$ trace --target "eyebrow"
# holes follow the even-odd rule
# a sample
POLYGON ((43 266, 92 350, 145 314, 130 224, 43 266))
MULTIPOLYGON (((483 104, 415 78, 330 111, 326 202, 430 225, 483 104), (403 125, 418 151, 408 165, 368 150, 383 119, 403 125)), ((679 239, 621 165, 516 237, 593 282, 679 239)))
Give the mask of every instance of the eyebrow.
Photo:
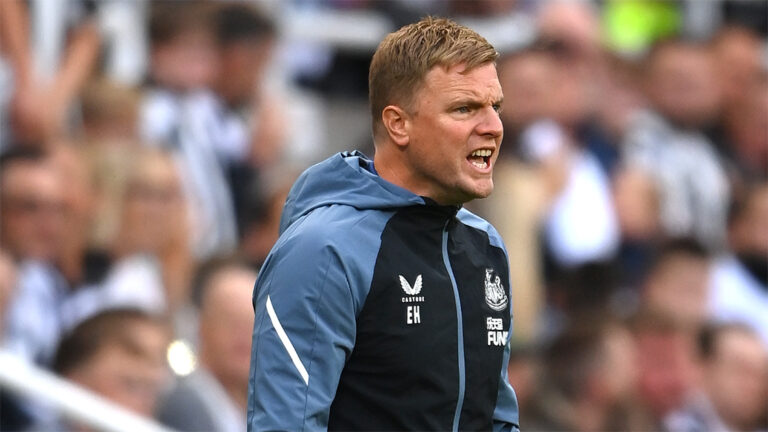
MULTIPOLYGON (((460 97, 462 98, 457 98, 451 102, 451 105, 459 105, 464 106, 464 105, 472 107, 480 107, 485 105, 486 103, 478 98, 464 97, 460 97)), ((503 96, 499 98, 492 101, 490 105, 501 105, 504 99, 503 96)))

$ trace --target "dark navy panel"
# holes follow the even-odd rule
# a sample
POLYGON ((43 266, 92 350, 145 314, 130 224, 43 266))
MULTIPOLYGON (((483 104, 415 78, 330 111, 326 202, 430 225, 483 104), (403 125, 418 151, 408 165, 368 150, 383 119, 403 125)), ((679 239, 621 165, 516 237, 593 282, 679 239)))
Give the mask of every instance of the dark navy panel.
POLYGON ((466 391, 459 426, 459 430, 492 430, 491 418, 495 407, 502 367, 504 350, 510 326, 510 309, 509 288, 507 284, 509 279, 506 255, 503 250, 491 244, 487 233, 454 220, 449 227, 449 255, 458 285, 462 310, 464 333, 464 347, 466 367, 466 391), (504 291, 503 297, 488 294, 499 288, 504 291))
POLYGON ((357 323, 357 336, 354 350, 343 372, 330 415, 329 430, 450 430, 458 394, 456 307, 451 282, 442 260, 441 244, 443 227, 448 219, 453 217, 454 209, 432 206, 417 206, 401 210, 390 219, 381 236, 381 246, 374 269, 371 288, 357 323), (409 308, 419 308, 418 320, 409 312, 409 308), (404 290, 401 275, 410 294, 404 290), (418 284, 421 291, 412 294, 418 284))

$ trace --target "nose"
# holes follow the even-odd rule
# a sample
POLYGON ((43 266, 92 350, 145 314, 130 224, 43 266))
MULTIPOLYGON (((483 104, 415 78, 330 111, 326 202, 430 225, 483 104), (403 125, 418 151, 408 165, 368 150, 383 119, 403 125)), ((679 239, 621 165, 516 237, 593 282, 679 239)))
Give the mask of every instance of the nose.
POLYGON ((503 126, 498 113, 493 107, 486 107, 484 110, 480 121, 476 128, 477 133, 481 135, 496 139, 501 137, 503 133, 503 126))

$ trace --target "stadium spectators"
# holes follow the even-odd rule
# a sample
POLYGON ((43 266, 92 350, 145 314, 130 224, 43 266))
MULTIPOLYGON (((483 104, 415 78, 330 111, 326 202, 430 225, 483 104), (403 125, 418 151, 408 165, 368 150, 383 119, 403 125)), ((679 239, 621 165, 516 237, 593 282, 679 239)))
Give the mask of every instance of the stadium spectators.
POLYGON ((2 30, 3 56, 10 63, 14 82, 13 95, 8 107, 9 113, 7 117, 10 134, 3 130, 2 139, 44 144, 50 139, 66 135, 71 127, 70 111, 79 93, 96 64, 101 40, 96 20, 97 12, 95 2, 84 0, 67 0, 45 5, 35 2, 10 1, 0 5, 0 26, 2 30))
POLYGON ((566 330, 553 341, 543 356, 544 370, 543 377, 536 389, 537 395, 532 407, 528 412, 527 429, 540 431, 563 430, 573 431, 634 430, 639 426, 631 411, 631 398, 637 377, 635 348, 631 335, 624 326, 616 322, 595 320, 577 324, 566 330))
POLYGON ((641 288, 641 307, 670 316, 675 316, 677 320, 693 328, 700 326, 706 321, 708 314, 708 282, 710 263, 710 256, 706 249, 693 239, 676 239, 662 245, 654 262, 648 270, 641 288))
MULTIPOLYGON (((713 144, 702 131, 712 125, 720 105, 720 97, 711 56, 706 48, 700 44, 683 40, 670 40, 657 43, 648 54, 643 75, 643 84, 651 109, 638 114, 627 133, 623 147, 624 172, 638 172, 648 178, 655 187, 656 198, 643 196, 638 189, 621 191, 625 196, 625 204, 636 208, 657 199, 659 204, 658 220, 666 236, 693 236, 712 249, 722 247, 725 239, 725 221, 730 189, 724 169, 713 144), (637 205, 632 200, 641 200, 637 205)), ((650 220, 644 224, 654 224, 650 220)), ((636 184, 631 182, 622 185, 636 184)))
POLYGON ((29 259, 34 260, 51 261, 55 259, 58 244, 63 234, 63 222, 64 188, 56 170, 43 151, 38 149, 17 147, 3 154, 0 172, 0 198, 3 204, 0 208, 0 234, 5 249, 17 260, 21 261, 29 259))
POLYGON ((165 424, 177 430, 188 431, 208 430, 223 431, 245 431, 245 416, 247 405, 247 386, 250 362, 250 350, 251 334, 254 318, 250 300, 253 282, 257 273, 237 260, 221 259, 202 264, 195 282, 196 289, 194 297, 199 308, 199 366, 191 375, 178 379, 176 387, 164 398, 156 416, 165 424))
POLYGON ((189 235, 185 205, 181 192, 177 170, 170 157, 159 149, 140 149, 121 161, 125 181, 120 192, 118 226, 110 248, 113 263, 95 299, 82 299, 86 302, 95 300, 91 306, 97 310, 117 306, 132 306, 157 314, 173 313, 187 298, 189 274, 191 267, 188 244, 189 235))
POLYGON ((761 430, 768 426, 768 413, 765 408, 768 403, 768 352, 757 334, 746 326, 735 324, 710 324, 701 329, 698 344, 698 361, 701 371, 702 390, 691 395, 683 408, 667 417, 664 422, 667 430, 675 432, 728 430, 739 431, 761 430))
POLYGON ((648 311, 641 311, 633 319, 631 326, 638 355, 637 359, 638 384, 637 388, 638 398, 637 410, 644 418, 645 427, 640 430, 663 430, 663 420, 670 414, 682 408, 685 402, 695 390, 696 379, 695 344, 693 330, 677 321, 674 316, 648 311))
MULTIPOLYGON (((82 322, 63 338, 57 350, 53 367, 57 373, 82 386, 140 415, 151 416, 168 377, 165 355, 169 332, 164 322, 155 317, 135 309, 113 309, 101 312, 82 322)), ((59 430, 69 429, 65 419, 55 418, 53 424, 36 425, 36 429, 59 430)))
POLYGON ((729 229, 729 252, 721 255, 715 260, 710 282, 710 312, 714 318, 725 321, 743 323, 751 327, 763 340, 767 348, 768 346, 768 275, 768 225, 768 183, 763 182, 752 186, 734 201, 731 210, 729 229))
MULTIPOLYGON (((564 429, 766 429, 761 372, 753 332, 768 346, 768 121, 767 23, 755 12, 741 16, 739 10, 765 11, 765 4, 736 2, 396 1, 249 1, 125 2, 0 0, 0 349, 50 370, 61 336, 96 313, 95 321, 113 306, 134 307, 162 315, 173 323, 173 336, 191 341, 199 356, 199 370, 180 379, 167 404, 224 407, 198 410, 212 430, 236 423, 244 387, 237 349, 248 310, 254 275, 237 263, 212 271, 202 291, 199 330, 191 306, 199 283, 190 280, 210 258, 214 263, 234 252, 251 265, 261 265, 276 239, 283 202, 296 172, 336 150, 371 147, 365 95, 368 61, 382 35, 425 14, 452 15, 485 36, 502 54, 497 66, 505 98, 500 115, 506 129, 490 198, 469 205, 498 228, 509 249, 515 344, 508 370, 518 395, 523 430, 550 423, 564 429), (146 53, 131 63, 150 67, 133 80, 109 81, 116 60, 146 53), (706 317, 718 323, 706 329, 710 342, 694 356, 694 339, 706 317), (147 47, 120 52, 117 33, 147 47), (596 318, 606 315, 629 323, 634 337, 628 340, 623 324, 596 318), (584 406, 584 424, 574 424, 569 410, 584 406), (624 414, 625 424, 610 421, 624 414)), ((46 423, 45 409, 0 387, 0 429, 9 431, 46 423)), ((135 361, 114 344, 69 378, 117 361, 135 361)), ((152 347, 153 365, 159 365, 168 330, 139 331, 152 347)), ((159 373, 139 379, 153 385, 140 411, 150 416, 159 373)), ((116 389, 125 377, 119 367, 101 377, 116 389)))

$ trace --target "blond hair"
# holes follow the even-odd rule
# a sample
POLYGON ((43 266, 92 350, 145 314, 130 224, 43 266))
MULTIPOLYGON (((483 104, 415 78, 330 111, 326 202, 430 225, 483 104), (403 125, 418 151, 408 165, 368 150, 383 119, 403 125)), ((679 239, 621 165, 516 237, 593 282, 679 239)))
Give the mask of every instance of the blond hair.
POLYGON ((484 64, 495 62, 498 54, 492 45, 476 32, 449 19, 428 16, 415 23, 407 25, 385 37, 378 47, 371 61, 369 73, 369 97, 373 123, 374 137, 381 123, 381 113, 386 106, 396 104, 405 107, 411 103, 413 95, 417 92, 429 70, 437 65, 448 68, 460 64, 466 64, 465 72, 484 64))

